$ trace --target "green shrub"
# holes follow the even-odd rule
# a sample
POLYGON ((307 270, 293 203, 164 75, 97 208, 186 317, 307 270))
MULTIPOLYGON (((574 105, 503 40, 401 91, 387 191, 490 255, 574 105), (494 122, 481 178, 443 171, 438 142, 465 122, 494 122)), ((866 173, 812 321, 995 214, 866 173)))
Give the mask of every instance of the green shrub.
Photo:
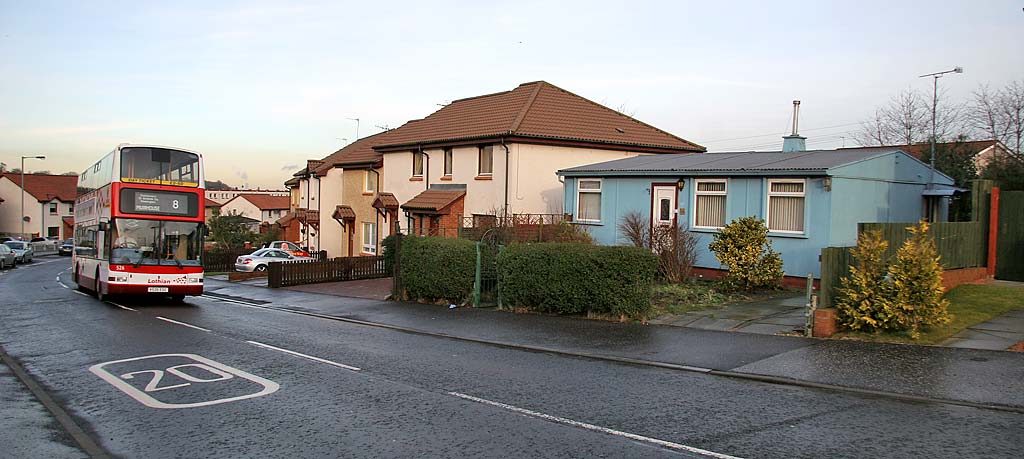
POLYGON ((873 230, 859 234, 857 245, 851 252, 855 262, 850 268, 850 275, 842 277, 840 286, 837 292, 836 306, 839 324, 848 329, 858 331, 863 330, 872 331, 881 327, 882 323, 881 313, 886 308, 892 297, 891 287, 886 279, 887 266, 884 257, 889 245, 883 238, 882 230, 873 230))
POLYGON ((541 312, 571 314, 592 313, 643 318, 651 311, 651 296, 653 283, 658 267, 658 259, 652 252, 641 248, 598 246, 574 243, 538 243, 534 244, 514 244, 507 247, 499 254, 497 260, 500 294, 505 305, 524 308, 541 312))
POLYGON ((388 273, 393 273, 394 271, 395 256, 396 236, 392 234, 383 239, 381 242, 381 255, 383 256, 385 267, 388 273))
POLYGON ((918 339, 924 326, 949 324, 948 301, 943 298, 942 271, 934 241, 928 234, 928 223, 922 222, 908 229, 912 236, 898 249, 894 262, 887 267, 883 256, 888 246, 880 231, 862 233, 858 239, 858 246, 852 251, 857 264, 851 268, 851 275, 843 278, 837 301, 840 324, 851 330, 907 332, 911 338, 918 339))
POLYGON ((934 241, 928 234, 928 224, 923 221, 918 225, 907 229, 912 233, 897 252, 895 262, 888 268, 894 294, 891 302, 884 311, 883 318, 886 328, 908 331, 911 337, 917 339, 923 326, 946 324, 950 322, 948 311, 949 302, 943 298, 942 270, 934 241))
POLYGON ((731 222, 714 235, 714 239, 709 248, 723 265, 729 267, 725 279, 733 288, 750 291, 761 288, 779 288, 783 277, 781 256, 771 248, 771 243, 767 237, 768 230, 763 220, 752 217, 744 217, 731 222))
POLYGON ((401 281, 407 297, 411 299, 438 300, 443 299, 449 302, 458 303, 467 298, 472 290, 475 274, 476 250, 474 241, 462 239, 416 236, 406 236, 402 238, 401 257, 401 281))

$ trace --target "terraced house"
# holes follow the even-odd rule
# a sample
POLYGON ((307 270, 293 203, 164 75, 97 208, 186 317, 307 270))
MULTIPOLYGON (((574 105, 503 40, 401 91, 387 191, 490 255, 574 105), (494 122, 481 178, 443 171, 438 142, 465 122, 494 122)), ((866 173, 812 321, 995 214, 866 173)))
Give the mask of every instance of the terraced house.
POLYGON ((454 229, 467 220, 487 219, 509 214, 535 214, 564 215, 562 185, 555 171, 584 164, 652 154, 684 154, 704 152, 705 148, 543 81, 525 83, 509 91, 456 100, 422 119, 410 121, 401 127, 359 140, 300 171, 288 184, 299 199, 294 219, 304 211, 319 214, 317 236, 310 239, 309 247, 327 251, 330 257, 378 254, 380 241, 397 229, 419 234, 455 235, 454 229))

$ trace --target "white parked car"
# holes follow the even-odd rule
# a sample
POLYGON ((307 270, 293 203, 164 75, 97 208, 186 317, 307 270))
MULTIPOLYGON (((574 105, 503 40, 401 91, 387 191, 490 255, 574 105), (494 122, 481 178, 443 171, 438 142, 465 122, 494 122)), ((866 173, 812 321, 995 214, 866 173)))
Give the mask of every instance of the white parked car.
POLYGON ((268 248, 264 248, 255 251, 251 254, 237 257, 235 265, 235 270, 241 272, 262 272, 267 270, 269 263, 274 262, 301 260, 311 260, 314 258, 308 257, 296 256, 280 249, 268 248))
POLYGON ((11 249, 15 253, 16 262, 21 264, 30 263, 34 256, 34 252, 32 244, 24 241, 8 241, 3 243, 5 245, 11 249))

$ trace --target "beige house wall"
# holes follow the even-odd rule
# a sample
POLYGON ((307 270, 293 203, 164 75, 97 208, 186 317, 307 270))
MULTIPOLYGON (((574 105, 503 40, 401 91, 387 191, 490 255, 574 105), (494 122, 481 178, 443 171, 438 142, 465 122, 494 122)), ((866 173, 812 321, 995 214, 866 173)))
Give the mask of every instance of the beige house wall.
MULTIPOLYGON (((636 152, 510 143, 508 198, 511 213, 559 214, 564 212, 562 184, 556 174, 556 170, 588 164, 636 156, 640 154, 636 152)), ((454 148, 451 180, 443 180, 443 149, 424 150, 429 154, 429 184, 465 184, 467 192, 465 203, 465 215, 494 213, 501 210, 505 199, 505 149, 499 144, 495 144, 493 152, 493 173, 490 180, 478 180, 478 150, 476 146, 454 148)), ((393 192, 400 203, 405 203, 426 189, 426 181, 412 181, 412 152, 384 153, 384 165, 388 173, 384 176, 382 191, 393 192)), ((407 223, 404 213, 400 213, 401 226, 406 229, 407 223)))
POLYGON ((226 203, 222 206, 220 211, 221 215, 238 215, 253 219, 262 221, 262 210, 244 198, 237 198, 226 203))
MULTIPOLYGON (((29 193, 24 193, 24 215, 30 217, 30 222, 25 222, 24 229, 26 233, 37 233, 41 236, 47 236, 47 227, 57 227, 59 237, 72 237, 63 233, 63 217, 73 216, 72 207, 74 203, 65 203, 55 199, 45 203, 41 203, 29 193), (57 215, 49 215, 49 203, 57 203, 57 215)), ((0 233, 17 234, 21 232, 21 220, 19 216, 21 209, 22 190, 18 184, 5 177, 0 179, 0 197, 5 201, 0 204, 0 233)))
POLYGON ((319 203, 320 221, 319 244, 321 250, 326 250, 329 257, 336 257, 343 256, 343 236, 340 225, 331 217, 337 205, 343 204, 345 179, 343 170, 339 168, 331 168, 327 174, 319 179, 320 187, 320 198, 319 203))

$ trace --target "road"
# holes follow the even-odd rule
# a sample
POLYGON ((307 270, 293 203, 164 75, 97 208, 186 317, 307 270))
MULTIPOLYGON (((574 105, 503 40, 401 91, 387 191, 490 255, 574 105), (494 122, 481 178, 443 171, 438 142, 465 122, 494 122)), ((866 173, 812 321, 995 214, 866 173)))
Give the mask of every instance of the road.
MULTIPOLYGON (((110 456, 125 457, 852 457, 1021 457, 1024 445, 1024 415, 952 405, 911 402, 535 352, 408 333, 261 308, 204 297, 189 298, 186 305, 124 298, 105 304, 71 288, 67 259, 49 257, 0 274, 0 344, 87 437, 110 456)), ((14 445, 14 455, 49 450, 48 456, 81 457, 87 454, 60 423, 41 421, 39 407, 21 397, 0 397, 7 424, 49 433, 36 436, 0 425, 0 444, 14 445)), ((21 384, 0 371, 0 390, 21 384)))

